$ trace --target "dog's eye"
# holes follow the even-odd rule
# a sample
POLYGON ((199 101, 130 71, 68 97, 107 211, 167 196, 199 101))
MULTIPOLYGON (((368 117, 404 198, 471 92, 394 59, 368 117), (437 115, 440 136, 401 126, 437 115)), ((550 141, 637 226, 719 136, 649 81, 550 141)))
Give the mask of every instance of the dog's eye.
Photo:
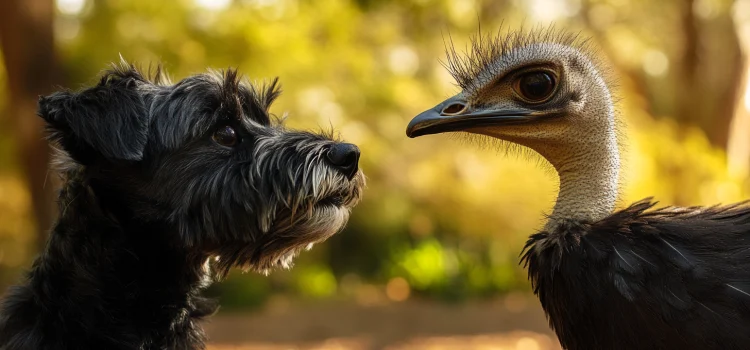
POLYGON ((223 126, 217 129, 213 135, 213 140, 219 144, 223 146, 231 147, 237 144, 238 139, 236 131, 232 127, 227 125, 228 126, 223 126))

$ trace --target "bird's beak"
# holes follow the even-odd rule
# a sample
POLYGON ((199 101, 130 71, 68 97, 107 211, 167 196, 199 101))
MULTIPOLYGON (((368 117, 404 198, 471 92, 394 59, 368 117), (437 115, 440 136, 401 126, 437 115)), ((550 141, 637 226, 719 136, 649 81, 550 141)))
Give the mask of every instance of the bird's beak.
POLYGON ((461 131, 486 126, 502 125, 528 121, 533 117, 533 112, 528 110, 516 109, 495 109, 497 110, 484 109, 472 110, 468 108, 452 113, 447 113, 449 107, 453 105, 464 106, 468 104, 460 98, 456 97, 452 97, 429 110, 423 112, 411 120, 407 128, 406 133, 408 137, 413 138, 425 135, 456 131, 461 131))

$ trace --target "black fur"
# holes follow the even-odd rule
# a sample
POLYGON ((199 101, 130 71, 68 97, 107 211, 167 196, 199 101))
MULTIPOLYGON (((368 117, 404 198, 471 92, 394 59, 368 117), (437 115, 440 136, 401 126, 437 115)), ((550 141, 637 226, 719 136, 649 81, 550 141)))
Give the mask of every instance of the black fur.
POLYGON ((594 223, 570 221, 562 224, 553 232, 541 232, 532 236, 528 242, 522 260, 526 263, 533 286, 562 345, 569 350, 588 349, 750 349, 750 206, 743 204, 705 208, 669 208, 647 211, 656 204, 646 199, 594 223))
POLYGON ((204 335, 197 321, 215 311, 217 303, 199 296, 202 289, 224 276, 230 267, 239 266, 264 272, 276 266, 289 266, 294 255, 342 229, 351 208, 359 201, 364 178, 360 171, 351 180, 326 161, 325 151, 337 142, 329 135, 287 130, 267 112, 279 92, 276 81, 263 87, 245 83, 235 72, 195 75, 174 84, 158 84, 142 76, 134 67, 125 64, 108 71, 97 85, 79 92, 62 91, 40 99, 39 114, 47 123, 51 139, 62 149, 61 172, 64 184, 59 197, 60 218, 53 229, 46 247, 32 267, 26 282, 8 290, 0 311, 0 349, 204 349, 204 335), (230 125, 242 137, 235 147, 222 146, 212 139, 215 130, 230 125))

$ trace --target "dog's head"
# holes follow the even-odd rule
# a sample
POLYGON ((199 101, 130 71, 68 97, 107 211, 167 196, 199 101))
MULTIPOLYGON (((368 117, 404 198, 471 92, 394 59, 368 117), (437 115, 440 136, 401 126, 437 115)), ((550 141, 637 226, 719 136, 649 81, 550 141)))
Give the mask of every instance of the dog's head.
POLYGON ((215 258, 222 273, 237 265, 265 271, 277 265, 288 266, 297 253, 329 237, 345 226, 351 209, 360 199, 365 177, 358 168, 359 151, 356 146, 335 140, 330 133, 315 133, 285 129, 280 121, 269 114, 269 107, 280 92, 276 81, 263 85, 251 85, 232 71, 195 75, 173 84, 161 78, 149 80, 131 65, 123 64, 105 73, 98 85, 78 92, 62 91, 39 99, 39 115, 46 121, 50 135, 69 160, 67 166, 87 180, 94 190, 116 200, 129 219, 164 225, 179 243, 192 250, 215 258))

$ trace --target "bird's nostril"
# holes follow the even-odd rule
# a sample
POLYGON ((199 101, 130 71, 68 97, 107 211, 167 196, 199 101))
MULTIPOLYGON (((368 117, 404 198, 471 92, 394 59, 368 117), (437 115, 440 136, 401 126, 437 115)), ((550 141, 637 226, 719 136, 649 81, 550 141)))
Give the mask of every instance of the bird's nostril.
POLYGON ((331 146, 331 147, 326 154, 326 157, 331 165, 335 167, 345 175, 351 179, 358 170, 358 162, 360 154, 359 148, 355 145, 346 143, 340 143, 331 146))
POLYGON ((452 115, 457 114, 463 111, 466 107, 466 105, 462 103, 453 103, 443 109, 441 113, 441 114, 446 115, 452 115))

